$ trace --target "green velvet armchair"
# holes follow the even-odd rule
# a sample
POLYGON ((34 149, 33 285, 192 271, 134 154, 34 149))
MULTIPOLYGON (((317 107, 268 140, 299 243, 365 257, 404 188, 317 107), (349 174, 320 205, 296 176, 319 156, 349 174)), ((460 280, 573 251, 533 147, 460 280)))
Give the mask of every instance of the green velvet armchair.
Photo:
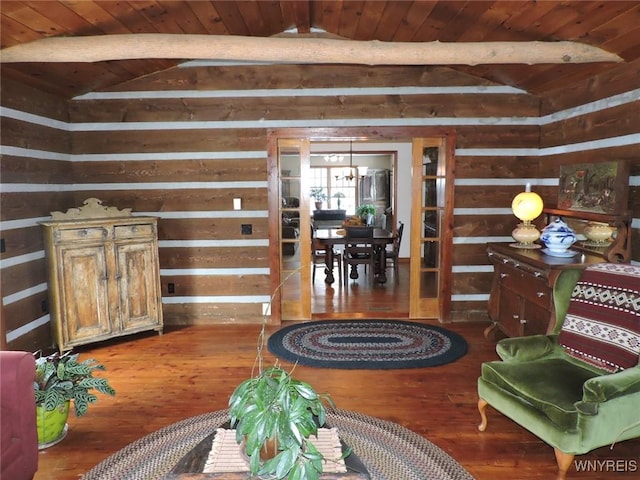
POLYGON ((640 267, 618 264, 602 264, 583 271, 564 271, 553 288, 557 322, 552 334, 503 339, 497 343, 497 352, 502 360, 483 363, 478 381, 478 407, 481 417, 480 432, 487 428, 486 406, 490 405, 553 447, 558 465, 558 480, 564 480, 575 456, 612 443, 640 436, 640 275, 640 267))

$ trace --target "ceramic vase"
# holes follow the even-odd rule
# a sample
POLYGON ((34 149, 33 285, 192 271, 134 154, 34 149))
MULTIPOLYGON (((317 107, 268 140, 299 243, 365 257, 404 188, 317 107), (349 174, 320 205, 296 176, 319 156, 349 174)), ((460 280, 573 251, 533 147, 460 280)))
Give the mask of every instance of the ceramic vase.
POLYGON ((555 221, 546 226, 542 231, 540 239, 551 253, 561 254, 566 252, 575 242, 577 238, 574 232, 559 216, 555 221))
POLYGON ((614 232, 614 228, 605 223, 592 221, 585 226, 584 230, 584 234, 587 239, 592 243, 598 245, 606 245, 610 241, 611 237, 614 232))

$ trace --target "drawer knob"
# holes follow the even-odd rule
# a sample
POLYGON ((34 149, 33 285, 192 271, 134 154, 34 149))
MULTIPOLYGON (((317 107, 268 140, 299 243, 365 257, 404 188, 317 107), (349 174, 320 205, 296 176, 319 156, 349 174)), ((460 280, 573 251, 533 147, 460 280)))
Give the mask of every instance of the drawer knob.
POLYGON ((522 324, 526 324, 527 322, 527 320, 525 319, 520 319, 520 323, 522 324))
POLYGON ((500 273, 500 278, 504 278, 508 277, 508 274, 506 273, 500 273))
POLYGON ((535 277, 539 277, 543 274, 541 272, 537 271, 535 273, 534 271, 534 275, 535 277))
POLYGON ((509 259, 504 258, 502 261, 504 264, 509 263, 509 259))
POLYGON ((540 298, 544 297, 545 295, 545 293, 543 292, 536 292, 537 297, 540 298))

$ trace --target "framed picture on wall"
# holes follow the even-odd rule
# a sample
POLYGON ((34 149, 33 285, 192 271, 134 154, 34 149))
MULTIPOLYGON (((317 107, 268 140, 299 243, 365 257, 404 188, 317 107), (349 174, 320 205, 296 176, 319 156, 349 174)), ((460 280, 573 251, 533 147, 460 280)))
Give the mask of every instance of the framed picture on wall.
POLYGON ((609 214, 621 214, 627 210, 628 178, 629 174, 627 162, 622 161, 607 161, 609 162, 565 164, 560 166, 558 198, 558 209, 609 214))

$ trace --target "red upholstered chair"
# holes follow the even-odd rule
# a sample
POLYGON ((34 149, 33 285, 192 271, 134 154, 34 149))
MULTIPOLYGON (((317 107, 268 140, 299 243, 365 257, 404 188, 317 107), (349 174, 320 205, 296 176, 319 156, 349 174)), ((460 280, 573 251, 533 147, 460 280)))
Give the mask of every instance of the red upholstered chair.
POLYGON ((38 460, 38 446, 36 424, 36 412, 33 385, 35 373, 35 358, 30 352, 2 351, 0 355, 0 423, 1 427, 0 438, 0 478, 10 480, 31 480, 37 470, 38 460))

